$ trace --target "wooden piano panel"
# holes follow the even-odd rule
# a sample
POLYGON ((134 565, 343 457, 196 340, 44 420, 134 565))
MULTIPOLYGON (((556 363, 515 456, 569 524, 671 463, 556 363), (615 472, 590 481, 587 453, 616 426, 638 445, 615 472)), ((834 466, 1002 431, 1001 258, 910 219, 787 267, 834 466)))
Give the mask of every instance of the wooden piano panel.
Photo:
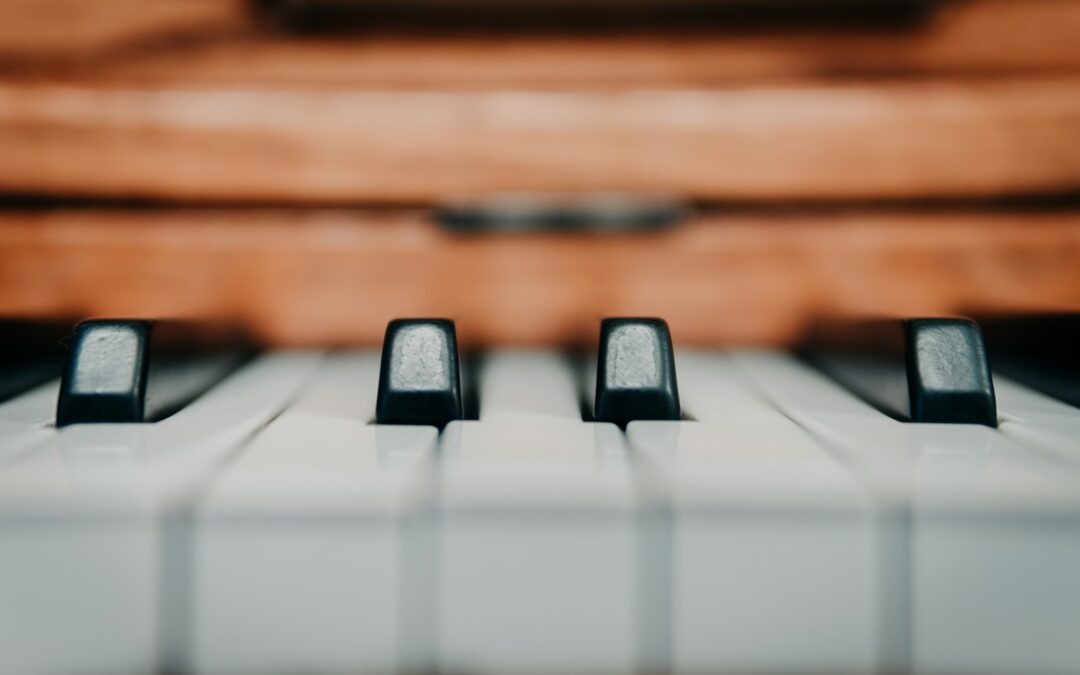
POLYGON ((824 312, 925 312, 1080 308, 1080 0, 960 0, 942 3, 924 20, 888 28, 810 26, 692 27, 678 31, 637 26, 601 32, 381 25, 330 36, 291 34, 239 0, 144 1, 18 0, 0 6, 0 313, 181 315, 243 319, 270 341, 288 344, 376 342, 393 315, 454 315, 466 342, 575 342, 605 313, 663 314, 680 341, 787 342, 808 318, 824 312), (667 233, 616 236, 558 235, 455 237, 431 223, 425 210, 447 199, 517 190, 560 193, 611 190, 669 194, 700 206, 700 217, 667 233))
POLYGON ((827 27, 727 30, 721 25, 673 32, 630 27, 597 35, 577 32, 471 31, 467 28, 400 27, 325 38, 286 35, 256 18, 253 6, 226 0, 200 0, 184 11, 166 0, 110 8, 111 26, 128 16, 126 29, 102 29, 99 49, 52 39, 59 27, 104 21, 102 8, 75 0, 23 1, 26 34, 40 33, 41 50, 25 49, 22 40, 0 33, 0 72, 0 184, 7 192, 203 201, 428 203, 468 193, 503 191, 641 190, 665 192, 700 200, 803 200, 938 198, 1060 193, 1080 186, 1080 38, 1080 3, 1075 0, 973 0, 943 4, 923 21, 890 28, 827 27))
POLYGON ((1028 73, 1074 69, 1080 66, 1080 3, 1075 0, 942 0, 924 22, 891 29, 785 25, 749 30, 717 24, 681 32, 650 30, 648 25, 606 31, 550 30, 538 35, 522 30, 490 31, 487 26, 470 30, 467 18, 453 25, 361 25, 343 39, 308 39, 285 34, 243 0, 9 0, 0 4, 0 65, 8 72, 88 71, 96 76, 139 77, 159 81, 173 80, 345 85, 386 87, 628 85, 703 85, 735 80, 752 81, 803 78, 1028 73))
POLYGON ((932 313, 1030 308, 1057 309, 1080 306, 1080 215, 1074 211, 823 210, 814 213, 741 211, 702 214, 683 227, 660 233, 615 236, 593 235, 454 236, 434 226, 421 211, 295 210, 111 210, 89 209, 0 215, 0 312, 18 314, 196 316, 243 320, 268 342, 283 344, 378 344, 391 317, 436 315, 455 317, 464 344, 560 344, 594 339, 597 320, 604 315, 662 315, 669 320, 676 340, 686 343, 782 343, 793 338, 808 318, 821 313, 932 313))
POLYGON ((1063 192, 1080 187, 1080 78, 1068 77, 1035 80, 949 81, 722 90, 641 90, 610 92, 414 92, 292 89, 246 90, 175 87, 121 87, 80 84, 0 85, 0 183, 17 192, 190 200, 298 202, 435 202, 465 193, 520 190, 541 191, 608 190, 665 192, 701 200, 774 200, 972 197, 1063 192))

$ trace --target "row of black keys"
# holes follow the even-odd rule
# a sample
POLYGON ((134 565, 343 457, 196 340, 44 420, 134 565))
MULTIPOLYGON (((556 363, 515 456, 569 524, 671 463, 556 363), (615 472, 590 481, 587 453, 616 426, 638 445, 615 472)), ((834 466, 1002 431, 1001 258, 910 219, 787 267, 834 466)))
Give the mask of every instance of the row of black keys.
MULTIPOLYGON (((826 324, 811 334, 801 351, 814 365, 885 412, 905 421, 997 425, 996 403, 988 356, 979 324, 963 318, 934 318, 826 324)), ((241 364, 252 352, 230 336, 212 338, 181 323, 99 319, 81 322, 67 339, 56 418, 58 426, 80 423, 118 423, 156 421, 180 408, 241 364)), ((447 319, 399 319, 389 323, 383 345, 375 422, 442 426, 465 415, 455 325, 447 319)), ((591 419, 623 425, 635 420, 678 420, 681 414, 671 336, 664 320, 652 318, 608 318, 601 322, 591 419)), ((1074 405, 1080 405, 1075 342, 1080 315, 992 322, 994 338, 1002 348, 1000 357, 1009 374, 1074 405)), ((30 331, 23 322, 0 323, 7 348, 0 398, 11 396, 50 374, 45 362, 56 354, 41 345, 57 344, 42 327, 30 331)))

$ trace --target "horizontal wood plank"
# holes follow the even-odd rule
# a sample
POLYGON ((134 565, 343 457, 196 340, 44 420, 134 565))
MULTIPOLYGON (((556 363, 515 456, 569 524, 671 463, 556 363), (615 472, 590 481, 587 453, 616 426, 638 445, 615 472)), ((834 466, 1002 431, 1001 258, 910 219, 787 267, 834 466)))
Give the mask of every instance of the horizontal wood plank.
POLYGON ((987 197, 1072 191, 1080 186, 1080 78, 986 82, 946 81, 895 84, 701 90, 639 90, 610 92, 231 90, 197 88, 0 84, 0 189, 11 192, 195 200, 291 202, 430 202, 476 192, 614 190, 663 192, 705 200, 798 200, 987 197))
POLYGON ((38 76, 88 74, 101 78, 163 82, 426 88, 467 87, 534 87, 661 86, 702 87, 725 83, 849 77, 938 76, 1058 73, 1080 69, 1080 0, 956 0, 942 3, 925 21, 889 29, 783 25, 750 29, 720 23, 687 31, 647 25, 617 30, 575 30, 571 21, 563 31, 500 30, 491 26, 470 28, 467 20, 455 28, 423 23, 370 28, 329 40, 291 36, 258 19, 251 3, 235 0, 7 0, 0 4, 0 71, 38 76))
POLYGON ((466 344, 562 344, 593 340, 597 320, 604 315, 660 315, 670 320, 677 342, 698 344, 783 343, 792 340, 807 319, 823 313, 911 313, 1080 308, 1080 212, 826 212, 800 215, 752 212, 702 215, 686 226, 661 233, 614 237, 558 235, 465 237, 451 235, 427 222, 421 212, 186 210, 181 211, 63 210, 0 214, 0 314, 181 316, 241 320, 273 344, 379 344, 387 320, 398 316, 454 316, 466 344))
POLYGON ((242 0, 4 0, 0 5, 0 59, 32 60, 37 58, 80 57, 112 50, 124 50, 137 46, 199 36, 217 35, 224 31, 234 33, 251 24, 250 4, 242 0))

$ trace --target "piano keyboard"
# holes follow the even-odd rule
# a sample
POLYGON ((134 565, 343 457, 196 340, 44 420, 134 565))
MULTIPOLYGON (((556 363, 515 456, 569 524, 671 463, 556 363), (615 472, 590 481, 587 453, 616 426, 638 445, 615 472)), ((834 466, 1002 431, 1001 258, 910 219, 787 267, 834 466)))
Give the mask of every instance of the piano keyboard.
POLYGON ((158 420, 136 405, 135 422, 120 423, 83 399, 79 419, 57 426, 56 412, 72 395, 140 397, 153 388, 152 341, 141 329, 102 346, 80 331, 63 376, 0 402, 0 673, 214 674, 455 672, 460 673, 1080 673, 1080 409, 989 371, 977 327, 950 320, 897 324, 893 347, 867 343, 880 358, 846 375, 785 351, 674 349, 660 321, 607 320, 593 359, 573 359, 554 351, 497 349, 459 361, 451 322, 394 321, 380 351, 269 351, 202 382, 205 391, 158 420), (883 393, 910 393, 892 410, 883 393), (929 409, 935 422, 910 422, 929 409), (990 404, 991 419, 970 417, 990 404))

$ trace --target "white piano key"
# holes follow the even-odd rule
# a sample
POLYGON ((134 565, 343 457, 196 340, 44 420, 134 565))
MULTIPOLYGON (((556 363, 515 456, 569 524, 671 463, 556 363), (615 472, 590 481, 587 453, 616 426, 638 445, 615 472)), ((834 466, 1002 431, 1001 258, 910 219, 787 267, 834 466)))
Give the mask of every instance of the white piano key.
POLYGON ((52 437, 55 431, 51 426, 55 416, 56 400, 60 382, 56 380, 36 387, 18 396, 0 403, 0 467, 17 457, 35 445, 52 437))
POLYGON ((675 354, 679 390, 684 416, 700 422, 717 422, 783 419, 783 415, 760 394, 746 377, 735 365, 727 354, 715 351, 701 351, 678 349, 675 354))
POLYGON ((395 672, 398 665, 400 569, 403 563, 400 518, 422 487, 437 444, 435 427, 377 426, 367 423, 373 417, 380 358, 375 352, 330 355, 302 396, 253 440, 200 499, 194 513, 191 634, 188 667, 194 673, 310 672, 314 673, 395 672))
POLYGON ((483 396, 483 406, 480 412, 480 420, 487 422, 563 420, 581 420, 581 410, 578 401, 581 384, 568 359, 550 351, 528 350, 498 350, 489 354, 481 361, 477 385, 483 396))
MULTIPOLYGON (((814 432, 823 443, 864 470, 887 513, 893 511, 910 523, 882 541, 907 540, 910 642, 908 653, 911 668, 918 673, 1064 673, 1080 671, 1080 644, 1075 639, 1075 626, 1080 624, 1080 578, 1074 573, 1080 563, 1080 482, 1076 469, 1056 455, 1016 444, 1005 432, 975 425, 902 424, 877 413, 807 367, 781 354, 736 354, 736 361, 794 418, 814 432)), ((885 568, 883 582, 899 581, 898 571, 885 568)))
POLYGON ((1001 420, 1000 427, 1001 432, 1023 444, 1066 457, 1075 462, 1080 462, 1080 409, 1041 393, 1001 376, 995 375, 995 386, 999 413, 1001 420))
POLYGON ((59 384, 59 380, 54 380, 38 386, 16 397, 0 403, 0 421, 15 423, 31 426, 44 426, 52 423, 55 417, 59 384))
POLYGON ((380 364, 379 353, 372 351, 332 352, 326 356, 317 373, 299 395, 289 405, 284 415, 310 414, 323 418, 336 418, 352 422, 357 420, 373 424, 380 364))
POLYGON ((880 421, 887 418, 869 404, 824 375, 785 353, 767 350, 735 350, 727 353, 735 367, 761 390, 769 401, 789 415, 798 414, 808 419, 827 418, 831 416, 880 421))
POLYGON ((153 425, 77 425, 65 428, 0 471, 0 597, 6 598, 0 605, 0 673, 146 673, 160 670, 159 646, 168 646, 167 613, 159 614, 162 586, 159 565, 168 563, 171 536, 161 528, 166 512, 182 507, 189 495, 242 441, 280 411, 318 361, 318 355, 288 354, 260 358, 173 416, 153 425))
POLYGON ((1045 479, 1041 486, 1029 485, 1017 491, 1010 467, 993 469, 974 458, 964 474, 980 482, 979 499, 959 504, 937 503, 920 497, 912 510, 912 564, 916 572, 913 585, 913 663, 915 673, 1006 673, 1033 672, 1063 675, 1080 671, 1080 656, 1075 627, 1080 624, 1080 584, 1075 573, 1080 561, 1080 508, 1076 481, 1045 479))
MULTIPOLYGON (((480 421, 452 422, 443 434, 436 499, 433 505, 439 556, 437 667, 444 671, 526 673, 626 673, 636 668, 640 638, 638 546, 633 477, 621 432, 614 425, 581 422, 575 410, 576 397, 564 402, 553 397, 572 394, 573 372, 554 357, 537 357, 533 364, 550 363, 550 369, 536 398, 521 397, 505 408, 492 391, 480 389, 480 421)), ((514 359, 497 357, 488 363, 509 365, 514 359)))
POLYGON ((660 478, 653 486, 658 498, 670 504, 672 638, 670 670, 675 673, 732 672, 872 672, 879 666, 878 639, 877 532, 870 494, 847 469, 763 397, 725 354, 677 352, 681 395, 686 414, 702 422, 632 422, 627 429, 629 442, 642 456, 650 474, 660 478))

